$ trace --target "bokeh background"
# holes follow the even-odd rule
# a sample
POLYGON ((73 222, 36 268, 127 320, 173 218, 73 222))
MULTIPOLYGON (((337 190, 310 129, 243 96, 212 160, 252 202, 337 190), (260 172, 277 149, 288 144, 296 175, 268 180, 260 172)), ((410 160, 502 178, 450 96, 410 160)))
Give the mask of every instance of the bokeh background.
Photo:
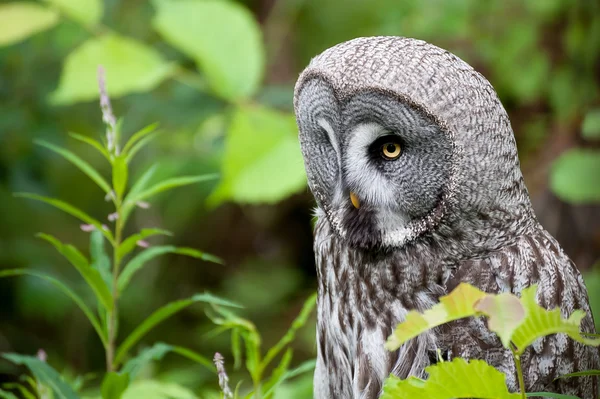
MULTIPOLYGON (((123 119, 124 135, 157 121, 163 133, 140 154, 132 166, 134 176, 156 163, 162 176, 219 172, 222 180, 177 189, 155 198, 150 209, 137 212, 129 229, 158 226, 174 232, 173 238, 151 240, 202 249, 225 259, 224 267, 175 255, 160 258, 138 275, 122 299, 121 330, 128 332, 161 304, 207 290, 246 305, 242 315, 257 324, 267 348, 284 333, 306 299, 316 288, 311 231, 313 200, 306 187, 292 112, 293 84, 310 58, 332 45, 358 36, 397 35, 423 39, 458 54, 492 82, 509 114, 516 135, 523 172, 540 221, 559 241, 586 276, 594 309, 600 311, 600 264, 600 210, 600 3, 593 0, 251 0, 235 2, 228 0, 52 0, 27 2, 34 11, 15 11, 17 2, 0 2, 0 268, 31 267, 60 277, 74 287, 84 287, 79 276, 50 246, 33 236, 40 231, 50 233, 87 251, 89 237, 74 219, 45 205, 12 196, 14 192, 27 191, 64 199, 104 221, 111 210, 100 189, 70 163, 32 142, 39 138, 66 147, 107 174, 107 165, 84 145, 68 137, 68 131, 99 138, 104 132, 96 91, 96 67, 100 61, 105 67, 115 114, 123 119)), ((104 366, 103 352, 87 320, 68 299, 42 280, 21 277, 0 279, 0 351, 33 354, 43 347, 52 365, 70 376, 101 371, 104 366)), ((186 345, 209 357, 217 350, 230 359, 229 338, 205 335, 213 326, 199 305, 174 316, 143 339, 142 346, 158 341, 186 345)), ((216 381, 199 372, 198 366, 178 357, 167 357, 147 372, 155 378, 179 383, 199 394, 216 387, 216 381)), ((315 356, 314 317, 295 343, 295 363, 315 356)), ((310 397, 310 376, 295 381, 280 397, 310 397)), ((22 370, 0 360, 0 381, 10 380, 22 370)))

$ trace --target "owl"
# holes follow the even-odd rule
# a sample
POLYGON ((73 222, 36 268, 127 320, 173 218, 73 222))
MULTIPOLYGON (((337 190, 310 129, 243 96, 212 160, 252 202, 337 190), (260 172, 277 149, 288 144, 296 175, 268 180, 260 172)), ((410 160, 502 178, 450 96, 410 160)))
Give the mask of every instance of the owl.
MULTIPOLYGON (((314 245, 318 279, 317 362, 314 379, 314 398, 372 399, 380 396, 384 379, 391 373, 403 379, 409 376, 426 377, 424 368, 437 361, 439 352, 445 358, 483 359, 506 374, 507 385, 513 391, 519 387, 512 355, 486 327, 484 319, 464 319, 421 335, 391 353, 383 348, 387 338, 410 310, 423 312, 463 281, 489 293, 509 292, 519 295, 524 288, 538 283, 537 302, 547 309, 559 307, 564 317, 581 308, 588 314, 581 325, 584 332, 595 332, 586 289, 578 270, 554 238, 537 222, 521 172, 516 145, 509 118, 490 83, 465 62, 449 52, 420 40, 396 37, 357 38, 335 46, 315 57, 301 74, 295 86, 294 104, 302 152, 310 188, 317 203, 314 245)), ((557 334, 536 341, 521 358, 527 390, 574 394, 586 399, 597 398, 597 383, 594 377, 554 380, 561 374, 600 367, 599 351, 557 334)))

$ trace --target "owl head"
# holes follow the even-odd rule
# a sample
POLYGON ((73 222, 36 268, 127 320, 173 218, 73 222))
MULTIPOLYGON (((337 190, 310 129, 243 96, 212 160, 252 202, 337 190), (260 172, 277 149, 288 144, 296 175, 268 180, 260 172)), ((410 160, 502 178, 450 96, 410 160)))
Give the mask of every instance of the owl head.
POLYGON ((297 80, 294 102, 301 146, 310 187, 319 207, 337 235, 351 246, 366 249, 394 249, 434 233, 460 236, 467 229, 489 230, 484 226, 509 227, 532 217, 530 202, 521 174, 514 137, 507 115, 490 83, 467 64, 449 52, 419 40, 396 37, 372 37, 356 39, 334 46, 313 59, 297 80))

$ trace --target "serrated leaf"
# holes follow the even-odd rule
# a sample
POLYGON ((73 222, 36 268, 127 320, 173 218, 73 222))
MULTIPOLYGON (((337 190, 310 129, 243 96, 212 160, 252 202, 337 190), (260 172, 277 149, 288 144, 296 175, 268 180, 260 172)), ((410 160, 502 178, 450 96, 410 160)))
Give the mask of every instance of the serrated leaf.
POLYGON ((600 346, 600 338, 586 338, 581 335, 580 330, 580 325, 581 321, 585 316, 585 312, 581 310, 576 310, 566 319, 562 319, 560 309, 556 308, 549 311, 538 305, 535 298, 536 296, 537 284, 523 290, 521 294, 521 302, 525 310, 525 318, 518 328, 513 333, 511 340, 516 349, 516 353, 520 355, 537 339, 547 335, 562 333, 566 334, 573 339, 579 342, 587 345, 600 346))
POLYGON ((550 185, 553 192, 560 198, 565 201, 576 204, 595 203, 600 203, 600 168, 600 151, 584 149, 570 149, 554 161, 551 169, 550 180, 550 185))
POLYGON ((58 372, 49 365, 35 357, 16 354, 14 353, 5 353, 5 354, 0 355, 13 363, 26 366, 40 383, 49 387, 57 397, 55 398, 66 399, 80 399, 74 391, 62 378, 58 372))
POLYGON ((87 259, 77 248, 69 244, 65 245, 53 236, 43 233, 39 233, 37 236, 52 244, 76 269, 84 279, 88 285, 94 292, 97 299, 108 311, 113 309, 112 295, 109 289, 98 270, 92 268, 87 259))
POLYGON ((48 29, 56 25, 59 20, 59 14, 55 11, 37 3, 31 2, 14 2, 0 5, 0 46, 7 46, 21 41, 35 34, 48 29))
POLYGON ((157 325, 174 314, 191 305, 197 303, 206 303, 227 306, 239 307, 234 303, 217 297, 207 293, 194 295, 190 298, 171 302, 163 306, 154 312, 139 325, 123 342, 119 347, 116 353, 115 360, 115 364, 120 364, 131 347, 137 343, 141 338, 157 325))
POLYGON ((103 13, 103 0, 45 0, 49 3, 53 4, 69 17, 87 26, 93 26, 99 23, 103 13))
POLYGON ((523 321, 525 317, 525 310, 519 299, 515 296, 509 293, 502 293, 497 295, 487 295, 475 304, 475 310, 484 314, 488 317, 488 328, 499 336, 505 348, 510 349, 511 338, 514 332, 523 321))
POLYGON ((189 256, 215 263, 222 263, 220 259, 214 256, 194 249, 171 246, 155 246, 146 249, 130 260, 125 266, 118 279, 118 288, 119 292, 123 292, 134 274, 138 272, 147 262, 154 258, 167 253, 180 254, 189 256))
POLYGON ((108 152, 101 143, 96 140, 86 136, 81 135, 76 133, 70 132, 69 135, 75 139, 79 141, 83 142, 91 146, 97 150, 99 152, 110 162, 111 160, 110 154, 108 152))
POLYGON ((230 100, 234 100, 252 96, 257 90, 262 79, 265 61, 265 56, 260 29, 252 14, 243 6, 234 2, 209 0, 180 0, 176 2, 156 2, 157 12, 152 25, 167 42, 196 61, 198 67, 205 75, 211 88, 219 95, 230 100))
POLYGON ((35 142, 39 145, 51 150, 57 153, 62 156, 78 168, 97 184, 107 195, 111 191, 111 187, 101 175, 90 165, 85 161, 75 154, 70 151, 42 140, 36 140, 35 142))
POLYGON ((209 198, 209 204, 215 205, 227 200, 243 203, 273 203, 301 190, 306 186, 306 176, 298 139, 295 119, 292 114, 283 113, 264 107, 239 107, 233 116, 225 141, 225 151, 222 166, 222 179, 219 185, 209 198))
POLYGON ((472 360, 468 362, 461 358, 456 358, 449 362, 438 363, 424 369, 430 377, 425 381, 412 377, 402 380, 394 376, 389 377, 385 382, 381 399, 412 399, 417 398, 440 399, 467 398, 498 399, 517 399, 522 398, 520 394, 509 392, 505 381, 505 374, 481 360, 472 360))
POLYGON ((108 239, 111 244, 114 244, 114 238, 111 232, 105 229, 103 225, 98 221, 79 209, 63 201, 30 193, 15 193, 14 196, 32 199, 46 203, 55 207, 77 218, 87 224, 90 224, 94 226, 108 239))
POLYGON ((123 393, 127 388, 130 382, 130 377, 128 373, 124 372, 119 373, 115 372, 110 372, 105 375, 102 384, 101 389, 101 393, 102 399, 121 399, 123 393))
POLYGON ((586 113, 584 120, 582 124, 582 136, 587 139, 594 140, 600 139, 600 109, 597 108, 586 113))
POLYGON ((171 232, 163 229, 155 228, 147 228, 142 230, 138 233, 134 234, 128 237, 123 241, 119 247, 117 258, 121 259, 123 258, 136 248, 139 241, 143 240, 148 237, 156 235, 161 235, 172 236, 171 232))
POLYGON ((99 337, 105 346, 107 345, 107 339, 102 329, 98 320, 91 310, 87 306, 83 300, 72 290, 59 280, 40 272, 22 269, 11 269, 7 270, 0 270, 0 278, 27 275, 37 277, 46 280, 55 286, 71 299, 82 311, 88 319, 96 331, 99 337))
POLYGON ((51 95, 51 102, 60 105, 66 105, 96 99, 99 95, 96 77, 98 66, 102 65, 106 72, 106 82, 108 95, 113 99, 132 93, 146 92, 153 89, 173 72, 173 65, 166 62, 161 55, 155 50, 138 41, 114 34, 107 34, 102 36, 89 39, 68 55, 61 74, 59 86, 51 95))
POLYGON ((461 283, 448 295, 440 297, 440 302, 422 314, 415 311, 410 311, 407 315, 405 321, 399 324, 387 341, 385 345, 386 349, 392 351, 397 349, 403 344, 409 340, 432 328, 451 321, 476 315, 478 313, 473 306, 488 294, 466 283, 461 283))
POLYGON ((128 176, 128 165, 124 156, 120 155, 115 158, 113 162, 113 186, 118 199, 122 199, 124 193, 126 188, 128 176))
POLYGON ((162 382, 154 380, 142 380, 133 382, 123 395, 122 399, 191 399, 198 399, 198 397, 191 391, 177 384, 173 383, 162 382))

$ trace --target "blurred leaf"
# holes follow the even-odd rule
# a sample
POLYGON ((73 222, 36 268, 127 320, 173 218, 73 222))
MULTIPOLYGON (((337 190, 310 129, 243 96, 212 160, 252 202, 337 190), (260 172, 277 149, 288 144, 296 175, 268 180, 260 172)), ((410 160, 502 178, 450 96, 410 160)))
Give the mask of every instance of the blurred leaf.
POLYGON ((154 258, 167 253, 180 254, 196 258, 215 263, 223 263, 220 259, 214 256, 194 249, 181 247, 169 246, 155 246, 146 249, 138 254, 127 263, 123 269, 118 279, 118 291, 123 292, 134 274, 140 270, 147 262, 154 258))
POLYGON ((101 175, 90 165, 85 161, 75 154, 70 151, 42 140, 36 140, 35 142, 39 145, 51 150, 59 154, 69 161, 73 164, 83 172, 91 179, 107 194, 111 192, 111 187, 101 175))
POLYGON ((588 291, 589 302, 591 310, 596 327, 596 331, 600 331, 600 272, 595 268, 599 265, 597 263, 595 266, 583 274, 584 281, 588 291))
POLYGON ((413 376, 403 380, 393 376, 389 377, 385 382, 381 399, 409 399, 418 398, 439 399, 472 398, 518 399, 522 396, 517 393, 510 393, 506 385, 505 376, 502 372, 489 365, 485 361, 479 360, 467 361, 461 358, 455 358, 451 361, 440 363, 426 367, 425 371, 430 377, 424 381, 413 376))
POLYGON ((0 389, 0 398, 3 399, 19 399, 17 396, 10 392, 0 389))
POLYGON ((510 348, 511 338, 514 332, 524 319, 525 315, 525 310, 518 297, 509 293, 503 293, 496 295, 487 295, 480 300, 475 305, 475 310, 484 314, 488 317, 488 328, 499 336, 505 348, 510 348))
POLYGON ((265 57, 260 28, 251 13, 243 6, 234 2, 215 0, 180 0, 176 2, 170 1, 156 1, 157 13, 153 21, 154 28, 172 45, 196 61, 198 67, 204 74, 215 92, 226 99, 233 100, 252 96, 257 90, 262 79, 265 57))
POLYGON ((100 231, 95 230, 90 233, 90 248, 91 268, 98 270, 104 281, 107 287, 112 287, 111 261, 110 258, 106 252, 104 242, 104 237, 100 231))
POLYGON ((528 397, 548 398, 561 399, 582 399, 577 396, 547 392, 534 392, 532 393, 526 393, 527 398, 528 397))
POLYGON ((239 107, 235 113, 225 143, 225 151, 222 169, 222 179, 219 185, 209 198, 209 203, 214 205, 229 199, 242 203, 273 203, 303 189, 306 184, 305 170, 298 140, 296 123, 293 114, 281 113, 265 107, 239 107))
POLYGON ((77 218, 85 223, 93 225, 108 239, 111 244, 114 244, 114 239, 111 232, 104 228, 104 226, 98 221, 94 219, 82 211, 65 202, 60 200, 29 193, 15 193, 14 196, 32 199, 46 203, 55 207, 77 218))
POLYGON ((108 152, 101 143, 96 140, 89 137, 85 136, 75 133, 70 132, 69 135, 74 138, 91 146, 98 150, 110 163, 111 160, 110 155, 108 152))
POLYGON ((393 351, 409 340, 432 328, 451 321, 467 317, 476 315, 477 312, 474 307, 477 302, 487 295, 478 289, 466 283, 461 283, 448 295, 440 297, 440 302, 421 314, 415 311, 410 311, 403 322, 398 325, 385 344, 386 349, 393 351))
POLYGON ((265 398, 268 399, 272 397, 275 390, 278 385, 282 383, 291 362, 293 353, 291 348, 288 348, 282 357, 281 361, 273 371, 269 379, 263 384, 262 389, 265 398))
POLYGON ((560 376, 555 379, 560 379, 576 377, 587 376, 600 376, 600 370, 594 370, 588 370, 577 372, 565 374, 560 376))
POLYGON ((172 383, 161 382, 154 380, 143 380, 139 381, 133 382, 123 395, 121 399, 138 399, 142 398, 147 399, 199 399, 191 391, 179 385, 172 383))
MULTIPOLYGON (((275 394, 276 389, 282 384, 286 381, 295 377, 306 373, 313 372, 316 366, 316 360, 309 360, 302 363, 298 366, 292 370, 288 371, 280 378, 278 382, 269 389, 265 391, 265 396, 272 394, 275 394)), ((310 383, 311 389, 312 387, 312 377, 310 383)), ((312 388, 310 393, 312 394, 312 388)), ((279 395, 275 396, 279 398, 279 395)), ((285 395, 281 398, 286 397, 285 395)))
POLYGON ((0 5, 0 46, 5 46, 13 44, 23 40, 30 36, 48 29, 57 24, 59 20, 59 14, 53 10, 34 2, 15 2, 17 1, 0 5))
POLYGON ((185 308, 193 304, 201 302, 225 306, 231 306, 236 307, 240 306, 234 303, 217 297, 207 293, 194 295, 190 298, 171 302, 163 306, 154 312, 139 325, 136 328, 123 342, 119 347, 116 353, 115 364, 120 364, 123 360, 130 348, 138 342, 141 338, 158 324, 185 308))
POLYGON ((160 342, 150 347, 141 350, 139 354, 125 362, 121 369, 121 371, 129 374, 133 380, 137 375, 146 365, 152 361, 159 361, 168 353, 172 351, 173 346, 160 342))
POLYGON ((98 301, 109 311, 113 309, 112 295, 109 288, 106 284, 99 271, 99 270, 92 268, 86 258, 77 248, 69 244, 67 246, 51 235, 43 233, 38 233, 37 236, 52 244, 77 270, 84 279, 90 288, 93 290, 98 301))
POLYGON ((44 0, 54 5, 69 17, 87 26, 93 26, 97 24, 102 17, 103 9, 103 0, 44 0))
POLYGON ((83 300, 72 290, 59 280, 47 275, 46 274, 31 270, 19 269, 10 269, 8 270, 0 270, 0 278, 15 276, 28 275, 41 278, 49 282, 61 290, 66 295, 72 299, 78 307, 82 310, 96 331, 102 342, 106 347, 107 339, 105 336, 98 320, 91 310, 87 306, 83 300))
POLYGON ((124 156, 120 155, 114 159, 113 164, 113 185, 116 195, 119 200, 122 199, 124 193, 126 188, 128 176, 128 166, 124 156))
POLYGON ((155 131, 158 126, 158 123, 154 123, 147 126, 138 131, 132 135, 123 148, 122 153, 127 154, 137 142, 145 137, 149 134, 155 131))
POLYGON ((102 65, 106 71, 106 82, 108 94, 112 99, 135 92, 146 92, 154 88, 172 73, 174 66, 166 62, 158 52, 142 43, 135 40, 113 34, 107 34, 100 37, 89 39, 70 54, 65 61, 58 88, 51 95, 51 102, 58 105, 66 105, 78 102, 92 100, 99 97, 98 87, 96 78, 98 66, 102 65))
POLYGON ((576 204, 591 203, 596 203, 600 202, 600 164, 600 151, 575 148, 567 151, 554 161, 551 171, 550 178, 550 185, 554 193, 560 198, 565 201, 576 204))
MULTIPOLYGON (((9 392, 3 391, 5 390, 0 389, 0 398, 5 399, 38 399, 37 395, 36 395, 29 390, 27 386, 19 383, 6 383, 2 384, 3 389, 4 388, 18 391, 20 395, 20 398, 16 396, 9 392)), ((33 386, 32 389, 36 389, 33 386)))
POLYGON ((587 139, 592 140, 600 139, 600 109, 597 108, 590 111, 586 114, 582 126, 582 136, 587 139))
POLYGON ((137 247, 137 243, 142 240, 148 237, 155 235, 161 235, 172 236, 172 233, 166 230, 157 228, 147 228, 141 230, 140 233, 133 234, 123 241, 119 247, 118 254, 118 258, 121 259, 124 257, 137 247))
POLYGON ((123 393, 127 388, 130 382, 130 377, 128 373, 123 372, 121 373, 111 372, 106 374, 103 380, 101 388, 101 393, 102 399, 120 399, 123 393))
POLYGON ((35 357, 31 356, 27 356, 11 353, 6 353, 1 355, 3 357, 13 363, 26 366, 32 373, 39 382, 51 388, 56 397, 62 399, 79 399, 78 395, 73 390, 62 378, 59 373, 46 363, 35 357))

